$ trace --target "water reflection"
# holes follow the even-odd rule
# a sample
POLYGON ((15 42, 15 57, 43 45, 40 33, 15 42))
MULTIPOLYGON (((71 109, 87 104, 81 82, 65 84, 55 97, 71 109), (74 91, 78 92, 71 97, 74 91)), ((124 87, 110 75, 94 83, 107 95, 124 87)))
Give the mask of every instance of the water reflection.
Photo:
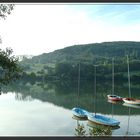
POLYGON ((140 105, 133 104, 123 103, 123 107, 124 106, 131 108, 129 107, 134 108, 140 109, 140 105))
POLYGON ((112 127, 103 125, 101 125, 88 121, 88 126, 92 127, 90 128, 89 129, 89 135, 92 136, 111 136, 112 134, 112 127))
POLYGON ((120 101, 115 101, 108 99, 107 101, 112 104, 122 104, 124 102, 120 101))
MULTIPOLYGON (((97 103, 96 109, 97 113, 100 113, 109 117, 113 117, 121 121, 120 128, 116 128, 118 129, 104 127, 104 128, 99 127, 89 124, 89 122, 84 120, 74 120, 71 118, 72 112, 71 114, 71 109, 77 105, 77 81, 53 81, 55 82, 41 83, 32 83, 20 82, 14 83, 6 87, 2 87, 2 94, 0 96, 1 117, 3 121, 2 127, 5 128, 5 132, 8 127, 4 126, 9 123, 4 116, 9 116, 13 114, 15 118, 12 119, 15 124, 18 121, 15 119, 19 114, 23 121, 17 120, 21 123, 28 121, 27 125, 24 126, 25 130, 30 122, 34 121, 29 128, 29 130, 36 121, 39 128, 33 126, 32 131, 35 128, 41 135, 40 128, 41 128, 47 131, 42 133, 46 133, 52 135, 62 134, 63 135, 68 134, 66 135, 85 136, 99 136, 106 135, 110 136, 119 135, 140 135, 139 131, 140 127, 140 123, 139 119, 140 115, 140 109, 131 107, 130 115, 131 121, 129 118, 129 128, 128 125, 128 118, 129 114, 128 110, 130 107, 124 106, 123 102, 112 103, 108 102, 107 98, 106 98, 111 88, 111 82, 101 83, 97 82, 97 91, 98 97, 96 100, 96 105, 97 103), (53 108, 49 108, 47 107, 53 104, 53 108), (22 107, 22 115, 20 111, 22 107), (5 96, 8 95, 6 100, 5 96), (14 102, 14 98, 17 102, 14 102), (25 115, 27 115, 25 121, 25 115), (76 121, 76 127, 74 126, 76 121), (59 123, 56 126, 55 123, 59 123), (60 125, 61 127, 61 133, 60 130, 60 125), (59 109, 58 113, 56 111, 59 109), (20 112, 15 112, 18 110, 20 112), (40 126, 40 121, 42 122, 40 126), (45 127, 44 122, 46 122, 45 127), (13 107, 11 104, 12 101, 13 107), (11 114, 9 115, 9 111, 11 114)), ((93 95, 94 87, 94 83, 91 81, 80 81, 80 90, 78 98, 78 103, 80 107, 94 113, 94 93, 93 95)), ((126 97, 128 94, 128 90, 127 83, 119 83, 115 85, 115 90, 119 96, 126 97)), ((140 98, 140 85, 132 85, 133 97, 140 98)), ((33 134, 37 134, 34 131, 33 134)), ((22 126, 21 124, 17 127, 22 126)))
POLYGON ((75 135, 78 136, 87 136, 84 124, 83 123, 79 124, 81 123, 77 120, 77 127, 75 129, 75 135))
POLYGON ((130 113, 131 109, 129 107, 128 117, 128 121, 127 126, 126 135, 129 135, 129 126, 130 122, 129 124, 130 120, 130 113))
MULTIPOLYGON (((77 81, 57 81, 59 82, 54 81, 56 82, 41 83, 37 83, 33 84, 29 83, 19 82, 12 84, 7 87, 2 87, 2 91, 3 93, 14 92, 16 95, 16 100, 31 101, 35 99, 37 99, 43 102, 49 102, 59 106, 63 106, 64 108, 71 109, 76 106, 77 106, 77 81)), ((94 85, 92 81, 81 81, 80 84, 80 92, 78 98, 78 106, 87 110, 91 112, 94 112, 94 93, 93 95, 94 88, 93 84, 94 85)), ((98 113, 111 114, 111 108, 110 104, 107 100, 106 96, 110 90, 111 88, 111 82, 105 83, 99 83, 98 81, 97 85, 97 89, 98 89, 97 93, 98 97, 96 100, 96 111, 97 109, 98 113)), ((125 83, 120 83, 115 86, 117 92, 119 96, 126 97, 127 94, 128 96, 128 91, 127 84, 125 87, 125 83)), ((118 104, 114 104, 115 108, 114 114, 125 115, 127 114, 127 111, 122 107, 122 103, 116 103, 118 104)), ((138 94, 140 90, 137 85, 132 86, 133 96, 139 98, 140 94, 138 94)), ((140 114, 139 110, 132 110, 132 114, 140 114)))

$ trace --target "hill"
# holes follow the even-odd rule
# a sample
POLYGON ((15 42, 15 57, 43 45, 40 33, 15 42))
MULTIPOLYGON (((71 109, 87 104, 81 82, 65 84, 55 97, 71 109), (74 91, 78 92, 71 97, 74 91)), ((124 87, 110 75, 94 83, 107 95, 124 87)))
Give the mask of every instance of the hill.
MULTIPOLYGON (((108 73, 111 73, 111 63, 113 56, 115 59, 115 71, 119 72, 118 73, 118 77, 121 77, 123 71, 123 76, 125 76, 127 71, 126 56, 127 55, 129 55, 130 61, 130 70, 134 72, 133 73, 135 76, 140 74, 140 42, 126 41, 119 41, 117 42, 106 42, 100 43, 86 44, 70 46, 63 49, 60 49, 50 53, 45 53, 41 55, 35 56, 30 59, 27 59, 27 58, 20 62, 20 64, 24 69, 27 73, 34 73, 40 75, 46 75, 44 74, 52 75, 56 76, 60 78, 72 77, 76 76, 77 72, 77 64, 81 63, 82 65, 81 75, 84 77, 89 77, 93 76, 93 65, 97 64, 101 66, 100 67, 99 71, 101 77, 102 76, 108 73)), ((138 80, 138 77, 134 77, 137 78, 138 80)))
POLYGON ((63 49, 60 49, 50 53, 44 53, 44 54, 32 57, 32 59, 26 59, 26 62, 34 64, 39 63, 43 64, 50 63, 54 63, 67 62, 76 63, 80 61, 90 62, 94 62, 92 61, 96 58, 113 57, 119 58, 120 56, 121 58, 128 54, 132 57, 135 58, 139 58, 140 56, 140 42, 121 41, 119 42, 107 42, 90 44, 78 45, 70 46, 63 49))

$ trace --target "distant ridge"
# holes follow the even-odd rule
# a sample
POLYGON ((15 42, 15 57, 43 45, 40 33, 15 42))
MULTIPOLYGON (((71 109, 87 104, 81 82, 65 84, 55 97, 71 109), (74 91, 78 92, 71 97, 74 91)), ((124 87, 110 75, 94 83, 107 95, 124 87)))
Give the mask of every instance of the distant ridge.
POLYGON ((65 62, 76 63, 80 61, 83 62, 93 63, 94 59, 100 57, 115 57, 119 59, 120 59, 126 55, 127 54, 136 59, 139 59, 140 57, 140 42, 130 41, 116 41, 112 42, 108 42, 96 43, 84 44, 69 46, 62 49, 56 50, 52 52, 48 53, 44 53, 40 55, 36 56, 34 56, 30 59, 26 60, 25 61, 29 63, 40 63, 44 64, 51 63, 58 63, 65 62))

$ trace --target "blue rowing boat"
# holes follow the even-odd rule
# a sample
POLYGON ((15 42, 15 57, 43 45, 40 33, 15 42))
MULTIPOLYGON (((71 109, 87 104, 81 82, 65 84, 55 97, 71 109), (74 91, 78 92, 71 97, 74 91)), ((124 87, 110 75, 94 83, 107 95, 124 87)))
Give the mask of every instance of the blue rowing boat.
MULTIPOLYGON (((93 114, 89 113, 88 116, 88 120, 95 123, 103 125, 112 126, 117 126, 121 123, 119 121, 112 118, 107 117, 103 115, 96 114, 96 109, 94 108, 95 113, 94 114, 92 113, 93 114)), ((94 82, 95 80, 94 84, 95 82, 95 91, 94 89, 95 94, 95 98, 93 99, 96 99, 96 66, 95 64, 95 74, 94 79, 95 77, 94 82)), ((95 106, 93 107, 96 107, 96 100, 94 100, 95 106)))
POLYGON ((81 118, 87 118, 87 117, 89 113, 89 112, 81 108, 73 108, 72 111, 73 115, 74 115, 81 118))
POLYGON ((88 116, 88 120, 92 122, 104 125, 111 126, 117 126, 121 123, 119 121, 112 118, 111 118, 101 115, 97 114, 99 115, 92 114, 89 114, 88 116))

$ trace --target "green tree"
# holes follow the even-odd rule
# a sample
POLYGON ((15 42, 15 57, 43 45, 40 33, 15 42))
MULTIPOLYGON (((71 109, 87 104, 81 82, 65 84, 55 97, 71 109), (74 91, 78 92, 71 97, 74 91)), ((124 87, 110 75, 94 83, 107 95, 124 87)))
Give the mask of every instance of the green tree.
POLYGON ((21 74, 22 70, 18 64, 18 59, 14 56, 11 55, 13 51, 12 49, 6 48, 6 50, 1 50, 0 48, 0 83, 5 84, 9 83, 10 81, 15 80, 18 78, 19 78, 20 74, 21 74))
MULTIPOLYGON (((18 64, 18 58, 16 58, 13 54, 12 56, 13 50, 11 48, 7 48, 4 50, 0 49, 0 84, 6 84, 13 80, 15 80, 20 77, 20 72, 22 71, 18 64)), ((13 9, 14 5, 12 4, 0 4, 0 19, 4 19, 10 14, 13 9)), ((2 41, 0 38, 0 43, 2 43, 2 41)))
POLYGON ((67 62, 63 63, 57 63, 55 67, 55 71, 57 76, 61 78, 65 78, 70 76, 70 72, 72 68, 72 65, 69 63, 65 63, 67 62))

